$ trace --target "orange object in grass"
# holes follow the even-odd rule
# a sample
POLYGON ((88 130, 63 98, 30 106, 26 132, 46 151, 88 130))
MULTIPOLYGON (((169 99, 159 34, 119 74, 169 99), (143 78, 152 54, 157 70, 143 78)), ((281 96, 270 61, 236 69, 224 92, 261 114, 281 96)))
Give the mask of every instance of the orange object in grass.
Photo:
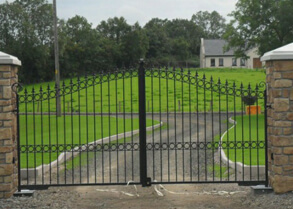
POLYGON ((252 105, 250 106, 246 106, 246 115, 250 115, 248 114, 252 115, 261 114, 261 107, 260 106, 252 105))

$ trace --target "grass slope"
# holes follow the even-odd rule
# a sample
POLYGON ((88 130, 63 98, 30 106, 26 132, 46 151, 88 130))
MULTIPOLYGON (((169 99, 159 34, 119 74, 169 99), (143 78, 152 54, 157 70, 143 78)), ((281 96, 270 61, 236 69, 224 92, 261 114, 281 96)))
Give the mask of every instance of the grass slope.
MULTIPOLYGON (((38 146, 37 150, 40 151, 41 147, 45 146, 45 147, 42 153, 37 153, 30 147, 30 154, 22 153, 21 158, 21 167, 24 168, 28 167, 30 168, 38 166, 42 164, 47 164, 57 159, 57 157, 62 151, 57 152, 55 148, 50 149, 45 145, 80 145, 95 141, 101 138, 116 134, 138 129, 139 125, 138 118, 127 119, 103 116, 104 117, 96 116, 64 116, 60 117, 44 115, 43 116, 37 115, 30 115, 26 116, 21 114, 20 119, 20 137, 21 145, 28 145, 38 146)), ((160 122, 147 119, 147 126, 158 124, 160 122)), ((103 143, 109 143, 107 140, 103 143)))
POLYGON ((224 149, 226 155, 231 161, 236 162, 240 162, 247 165, 265 165, 265 148, 257 148, 257 143, 261 141, 263 146, 265 139, 264 115, 254 115, 250 116, 246 115, 244 116, 236 116, 235 120, 237 121, 237 125, 233 128, 229 130, 223 138, 223 142, 237 142, 244 143, 244 147, 239 147, 235 149, 235 147, 231 147, 224 149), (249 143, 251 143, 252 148, 247 148, 249 147, 249 143))
MULTIPOLYGON (((209 90, 179 81, 174 82, 172 79, 163 79, 146 77, 146 108, 148 112, 152 111, 156 112, 160 111, 164 112, 169 111, 182 111, 186 112, 191 111, 208 111, 212 109, 215 111, 236 110, 241 110, 241 98, 238 96, 230 96, 225 94, 225 88, 223 93, 219 94, 209 90)), ((138 102, 138 81, 137 77, 120 79, 93 86, 75 93, 61 97, 62 111, 69 112, 110 112, 138 112, 139 107, 138 102)), ((234 81, 238 90, 242 82, 246 90, 250 82, 253 90, 256 85, 265 80, 265 74, 263 70, 233 69, 197 69, 200 80, 205 73, 207 83, 213 77, 215 87, 220 77, 223 86, 227 80, 231 88, 234 81)), ((47 111, 56 111, 55 105, 57 100, 51 99, 40 102, 32 102, 20 105, 20 112, 47 111)), ((47 84, 54 90, 54 82, 47 82, 38 84, 25 86, 29 95, 34 87, 37 94, 41 85, 43 88, 43 92, 47 92, 47 84)), ((69 86, 70 80, 66 79, 64 82, 65 86, 69 86)), ((263 105, 263 99, 258 99, 258 105, 263 105)), ((196 70, 191 70, 191 74, 195 75, 196 70)), ((77 83, 77 79, 73 78, 73 83, 77 83)), ((106 76, 101 78, 107 80, 106 76)), ((187 75, 187 70, 183 72, 187 75)), ((23 95, 24 91, 19 94, 23 95)))

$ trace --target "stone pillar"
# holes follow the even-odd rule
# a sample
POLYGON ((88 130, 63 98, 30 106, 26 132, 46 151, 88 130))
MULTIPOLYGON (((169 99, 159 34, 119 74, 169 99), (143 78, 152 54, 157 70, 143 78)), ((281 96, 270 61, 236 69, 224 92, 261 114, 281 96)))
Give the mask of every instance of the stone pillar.
POLYGON ((13 195, 17 188, 18 183, 17 150, 17 125, 16 116, 13 111, 16 106, 16 96, 11 87, 13 83, 18 81, 17 75, 18 67, 22 64, 17 58, 4 53, 0 52, 0 198, 8 198, 13 195))
POLYGON ((269 182, 276 193, 283 193, 293 191, 293 85, 293 43, 267 53, 262 57, 262 61, 266 61, 267 100, 267 104, 272 106, 268 110, 268 125, 267 129, 268 137, 268 154, 269 182))

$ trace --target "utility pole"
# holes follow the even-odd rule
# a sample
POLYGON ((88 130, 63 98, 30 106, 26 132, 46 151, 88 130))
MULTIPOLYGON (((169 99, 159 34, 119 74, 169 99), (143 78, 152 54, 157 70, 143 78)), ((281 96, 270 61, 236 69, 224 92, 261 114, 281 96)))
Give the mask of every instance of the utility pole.
POLYGON ((53 12, 54 30, 54 42, 55 60, 55 78, 56 94, 56 112, 57 116, 61 116, 61 110, 60 91, 60 78, 59 59, 59 53, 58 36, 57 17, 57 13, 56 0, 53 0, 53 12))

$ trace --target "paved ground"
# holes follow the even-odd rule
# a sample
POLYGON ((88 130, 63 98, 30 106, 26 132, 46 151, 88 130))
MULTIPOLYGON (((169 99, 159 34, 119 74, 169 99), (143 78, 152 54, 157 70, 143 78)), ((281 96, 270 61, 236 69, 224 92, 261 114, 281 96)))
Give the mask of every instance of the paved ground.
POLYGON ((254 195, 251 191, 249 187, 240 187, 235 184, 204 184, 196 185, 165 185, 163 189, 157 186, 157 190, 164 196, 159 195, 155 190, 154 186, 147 188, 137 187, 137 192, 133 186, 109 186, 75 187, 49 188, 48 190, 40 191, 36 191, 33 197, 16 197, 6 200, 0 200, 0 208, 3 209, 68 209, 106 209, 110 208, 129 209, 149 209, 153 208, 172 209, 246 209, 277 209, 293 209, 293 193, 289 193, 281 195, 269 194, 254 195))

